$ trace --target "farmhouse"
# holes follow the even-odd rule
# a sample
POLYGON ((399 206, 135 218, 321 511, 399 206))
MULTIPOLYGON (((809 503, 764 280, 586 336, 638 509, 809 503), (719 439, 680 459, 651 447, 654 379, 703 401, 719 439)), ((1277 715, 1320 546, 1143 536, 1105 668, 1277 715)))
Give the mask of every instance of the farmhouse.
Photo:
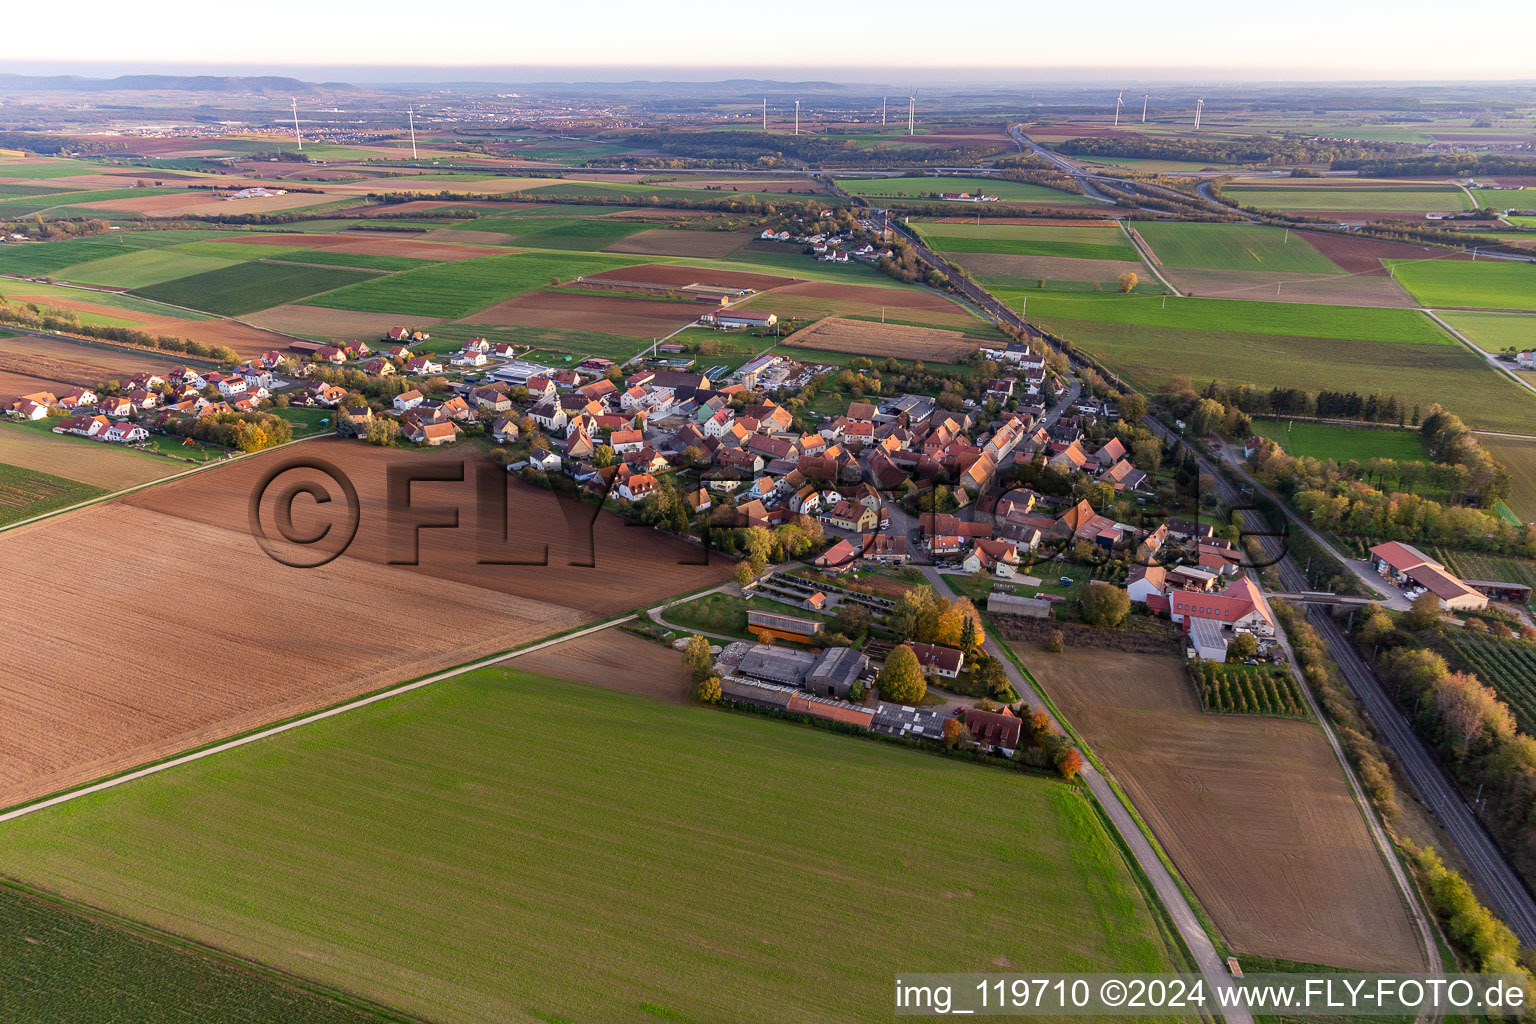
POLYGON ((957 678, 964 664, 964 653, 958 650, 942 646, 908 641, 905 645, 911 649, 916 656, 919 663, 925 671, 944 678, 952 679, 957 678))
POLYGON ((699 318, 701 324, 712 326, 723 329, 736 328, 747 328, 764 329, 774 327, 779 320, 775 314, 760 314, 736 310, 722 310, 717 312, 707 313, 699 318))
POLYGON ((1442 609, 1448 611, 1480 610, 1487 607, 1488 597, 1454 575, 1441 563, 1430 559, 1411 545, 1393 541, 1370 548, 1371 565, 1385 578, 1397 585, 1408 588, 1418 588, 1436 595, 1442 609))
POLYGON ((1018 747, 1022 730, 1022 721, 1009 711, 995 712, 967 710, 963 722, 975 741, 986 751, 1000 753, 1004 756, 1011 756, 1018 747))

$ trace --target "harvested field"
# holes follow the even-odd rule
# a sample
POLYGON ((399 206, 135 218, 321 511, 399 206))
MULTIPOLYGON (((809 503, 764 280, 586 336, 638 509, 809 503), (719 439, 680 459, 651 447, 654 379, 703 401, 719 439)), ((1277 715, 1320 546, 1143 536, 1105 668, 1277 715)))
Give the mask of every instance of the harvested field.
MULTIPOLYGON (((191 468, 188 464, 127 449, 122 446, 34 431, 6 425, 0 427, 0 463, 58 475, 98 487, 110 492, 148 482, 191 468)), ((5 397, 4 375, 0 373, 0 398, 5 397)))
MULTIPOLYGON (((303 249, 307 248, 314 249, 359 241, 359 233, 321 233, 309 234, 293 232, 253 232, 219 237, 213 240, 220 242, 262 246, 274 246, 303 249)), ((368 232, 366 238, 371 239, 376 234, 381 242, 414 240, 423 237, 415 232, 368 232)))
MULTIPOLYGON (((392 314, 328 309, 323 307, 285 304, 247 315, 244 319, 257 326, 291 334, 369 340, 383 335, 391 327, 403 325, 401 318, 392 314)), ((410 327, 424 327, 443 322, 441 318, 413 316, 408 318, 410 327)), ((283 340, 269 337, 269 348, 283 340)))
POLYGON ((755 232, 694 231, 662 228, 641 231, 608 245, 604 252, 630 253, 688 257, 717 258, 729 255, 755 237, 755 232))
POLYGON ((611 628, 558 644, 518 658, 513 665, 519 670, 674 702, 687 703, 690 679, 682 668, 681 652, 615 628, 611 628))
POLYGON ((782 319, 817 319, 827 316, 884 317, 890 320, 964 330, 988 331, 988 326, 963 307, 936 293, 926 290, 853 285, 830 282, 809 281, 778 288, 768 294, 751 298, 740 305, 756 312, 773 312, 782 319))
MULTIPOLYGON (((220 318, 185 320, 111 307, 59 295, 56 290, 40 296, 32 296, 24 284, 23 290, 9 293, 12 298, 33 300, 45 305, 81 313, 83 318, 99 317, 130 324, 154 334, 191 338, 210 344, 227 345, 243 359, 286 344, 284 339, 243 322, 220 318)), ((77 293, 87 299, 93 293, 82 290, 77 293)))
POLYGON ((1332 275, 1314 276, 1297 273, 1275 273, 1233 270, 1178 269, 1163 266, 1163 275, 1186 294, 1213 298, 1263 299, 1280 302, 1333 304, 1386 307, 1414 307, 1418 304, 1397 282, 1384 276, 1353 275, 1332 275))
POLYGON ((1030 656, 1031 667, 1062 712, 1106 762, 1236 952, 1262 954, 1361 970, 1404 971, 1424 968, 1402 897, 1385 867, 1321 730, 1310 722, 1203 714, 1179 658, 1071 649, 1066 655, 1030 656))
POLYGON ((429 242, 444 243, 460 243, 484 245, 502 245, 517 240, 513 234, 463 229, 437 228, 413 237, 429 242))
POLYGON ((152 355, 141 355, 132 350, 29 336, 0 339, 0 371, 80 386, 98 387, 106 381, 148 371, 164 373, 177 364, 168 359, 152 355))
POLYGON ((643 264, 584 275, 580 280, 584 281, 646 284, 650 285, 681 286, 696 284, 737 288, 750 288, 760 291, 795 283, 795 278, 677 264, 643 264))
MULTIPOLYGON (((0 693, 0 746, 20 753, 0 763, 0 807, 400 680, 419 676, 663 596, 722 581, 730 564, 677 565, 697 550, 603 515, 589 533, 591 506, 580 506, 575 545, 555 496, 512 482, 508 506, 520 539, 487 557, 536 559, 548 544, 549 566, 478 565, 474 482, 416 484, 415 505, 457 502, 464 507, 461 530, 422 530, 419 567, 387 565, 410 549, 390 546, 384 517, 385 467, 394 462, 460 464, 460 453, 405 453, 328 440, 308 442, 298 450, 251 457, 111 502, 0 534, 0 558, 23 577, 55 580, 42 592, 0 594, 0 617, 19 626, 3 653, 9 679, 27 680, 0 693), (347 555, 316 569, 291 569, 268 558, 248 534, 247 503, 261 473, 299 453, 323 458, 348 474, 360 493, 360 530, 347 555), (149 602, 121 600, 123 578, 153 564, 156 585, 167 595, 200 595, 149 602), (361 606, 380 622, 411 621, 411 629, 325 628, 342 608, 361 606), (131 647, 158 671, 123 677, 123 651, 131 647), (210 565, 241 586, 210 589, 210 565), (95 608, 89 632, 78 628, 80 607, 95 608), (188 700, 186 680, 198 680, 195 700, 188 700), (568 565, 594 556, 597 569, 568 565)), ((315 506, 299 502, 293 514, 297 530, 315 527, 315 506)), ((464 451, 467 477, 489 461, 464 451)), ((284 483, 326 478, 295 470, 283 476, 284 483)))
POLYGON ((1459 254, 1445 254, 1443 250, 1426 249, 1422 246, 1363 237, 1344 233, 1313 231, 1297 231, 1320 253, 1348 273, 1376 277, 1389 277, 1382 259, 1423 259, 1429 256, 1456 260, 1466 258, 1459 254))
POLYGON ((985 284, 993 282, 1022 287, 1034 287, 1039 280, 1099 283, 1109 290, 1116 290, 1118 275, 1129 272, 1137 274, 1140 281, 1155 283, 1155 278, 1142 261, 1070 258, 1026 255, 975 253, 950 254, 951 259, 985 284))
POLYGON ((643 338, 669 334, 695 320, 707 307, 691 302, 583 294, 546 290, 535 292, 499 303, 463 319, 468 323, 510 326, 529 326, 592 331, 643 338))
POLYGON ((1485 436, 1478 438, 1492 455, 1508 469, 1511 477, 1511 493, 1506 503, 1511 510, 1525 522, 1536 522, 1536 439, 1485 436))
POLYGON ((902 359, 949 363, 956 363, 970 355, 980 346, 978 340, 955 331, 829 317, 789 337, 783 344, 788 346, 854 354, 880 358, 891 356, 902 359))
POLYGON ((333 202, 338 198, 334 195, 311 193, 296 193, 232 200, 204 191, 186 191, 174 194, 117 199, 81 204, 86 209, 138 213, 153 217, 177 217, 187 215, 213 213, 236 214, 280 212, 333 202))

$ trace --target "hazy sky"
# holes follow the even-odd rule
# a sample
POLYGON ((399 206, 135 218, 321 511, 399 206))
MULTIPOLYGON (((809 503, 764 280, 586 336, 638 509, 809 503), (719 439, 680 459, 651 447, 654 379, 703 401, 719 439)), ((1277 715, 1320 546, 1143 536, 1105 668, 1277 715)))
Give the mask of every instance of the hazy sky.
POLYGON ((162 0, 148 7, 116 0, 81 0, 62 11, 42 2, 12 3, 4 17, 7 38, 26 41, 27 62, 8 61, 0 70, 33 71, 53 59, 83 72, 82 62, 101 62, 97 74, 161 69, 245 73, 311 64, 333 70, 362 65, 474 66, 476 79, 531 80, 567 77, 559 69, 579 65, 587 79, 661 77, 635 70, 705 66, 730 76, 895 81, 933 77, 933 69, 952 69, 947 77, 1046 79, 1065 69, 1092 69, 1094 78, 1361 79, 1536 79, 1536 59, 1529 44, 1497 27, 1527 23, 1530 0, 1485 0, 1453 9, 1432 0, 1297 0, 1216 6, 1103 0, 1094 4, 989 0, 949 5, 913 0, 876 4, 797 0, 755 3, 684 0, 654 3, 585 0, 579 3, 508 3, 503 0, 378 1, 370 4, 283 0, 235 6, 188 0, 162 0))

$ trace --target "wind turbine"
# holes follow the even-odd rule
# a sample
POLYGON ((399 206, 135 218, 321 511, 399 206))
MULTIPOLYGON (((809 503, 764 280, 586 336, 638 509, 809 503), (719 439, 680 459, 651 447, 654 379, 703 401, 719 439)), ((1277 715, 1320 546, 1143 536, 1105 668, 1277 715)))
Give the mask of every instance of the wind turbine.
POLYGON ((762 101, 762 130, 766 132, 767 130, 766 105, 766 97, 762 101))
POLYGON ((414 133, 414 124, 413 105, 408 105, 408 115, 410 127, 410 134, 412 149, 412 157, 414 163, 417 159, 417 154, 416 141, 414 133))
POLYGON ((800 100, 796 99, 795 104, 794 134, 798 137, 799 131, 799 122, 800 100))
POLYGON ((881 124, 883 128, 887 122, 887 117, 888 97, 882 97, 882 117, 881 124))
POLYGON ((1147 104, 1149 97, 1149 93, 1144 93, 1144 98, 1143 109, 1141 117, 1141 123, 1146 123, 1147 108, 1147 104))
POLYGON ((1200 125, 1201 116, 1203 109, 1203 97, 1197 99, 1197 103, 1194 124, 1194 130, 1198 130, 1200 125))
POLYGON ((1123 103, 1123 88, 1118 95, 1115 104, 1114 127, 1118 127, 1118 121, 1123 103))
POLYGON ((291 104, 298 151, 302 153, 302 138, 300 132, 296 109, 296 98, 291 98, 291 104))
POLYGON ((915 136, 915 96, 909 96, 909 136, 915 136))

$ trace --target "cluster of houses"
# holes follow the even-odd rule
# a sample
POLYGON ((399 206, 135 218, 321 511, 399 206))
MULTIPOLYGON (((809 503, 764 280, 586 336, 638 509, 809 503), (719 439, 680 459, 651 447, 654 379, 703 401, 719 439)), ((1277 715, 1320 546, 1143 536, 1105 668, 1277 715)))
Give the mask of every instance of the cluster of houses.
POLYGON ((825 262, 846 263, 853 259, 871 263, 894 257, 894 251, 887 247, 879 247, 867 242, 854 246, 855 240, 840 234, 814 233, 810 234, 794 234, 786 230, 765 229, 760 235, 760 239, 808 246, 817 260, 825 262))

